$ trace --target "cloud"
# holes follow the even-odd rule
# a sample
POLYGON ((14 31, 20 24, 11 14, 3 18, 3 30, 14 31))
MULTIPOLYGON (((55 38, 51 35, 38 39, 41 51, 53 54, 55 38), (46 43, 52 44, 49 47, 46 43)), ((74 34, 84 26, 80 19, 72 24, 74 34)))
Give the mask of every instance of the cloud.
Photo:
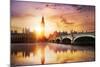
MULTIPOLYGON (((87 28, 91 28, 92 30, 92 26, 94 29, 94 25, 95 21, 94 23, 95 17, 95 10, 94 6, 84 5, 70 5, 72 4, 68 5, 70 4, 67 5, 67 4, 47 3, 31 2, 12 2, 11 7, 11 17, 21 18, 20 17, 23 19, 25 16, 25 19, 29 18, 29 17, 33 19, 38 16, 40 17, 43 16, 45 17, 45 20, 51 23, 61 25, 60 28, 61 26, 61 30, 66 29, 64 30, 69 30, 66 28, 72 29, 73 27, 76 31, 79 27, 80 29, 80 30, 84 28, 84 30, 87 28), (90 24, 91 26, 91 27, 88 25, 86 24, 90 24)), ((22 20, 23 23, 19 23, 23 25, 24 21, 22 20)), ((32 20, 31 23, 35 23, 33 21, 35 20, 32 20)), ((27 23, 28 25, 28 22, 24 22, 27 23)))

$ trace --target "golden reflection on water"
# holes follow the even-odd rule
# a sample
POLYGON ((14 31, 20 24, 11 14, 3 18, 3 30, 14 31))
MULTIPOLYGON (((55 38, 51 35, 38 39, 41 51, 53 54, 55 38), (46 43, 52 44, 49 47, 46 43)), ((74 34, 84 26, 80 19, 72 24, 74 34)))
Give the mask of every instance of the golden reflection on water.
POLYGON ((23 56, 24 53, 23 52, 19 52, 16 54, 13 53, 11 56, 12 60, 11 60, 13 64, 19 65, 23 65, 38 64, 42 64, 41 59, 43 56, 44 58, 43 57, 44 61, 44 64, 59 63, 72 62, 85 61, 89 61, 94 60, 95 55, 94 51, 86 50, 72 50, 68 49, 70 50, 66 50, 62 51, 64 50, 59 50, 55 51, 48 46, 47 46, 43 48, 40 47, 36 48, 35 52, 31 52, 30 51, 29 56, 23 56), (43 52, 42 48, 43 50, 44 48, 44 54, 43 52))

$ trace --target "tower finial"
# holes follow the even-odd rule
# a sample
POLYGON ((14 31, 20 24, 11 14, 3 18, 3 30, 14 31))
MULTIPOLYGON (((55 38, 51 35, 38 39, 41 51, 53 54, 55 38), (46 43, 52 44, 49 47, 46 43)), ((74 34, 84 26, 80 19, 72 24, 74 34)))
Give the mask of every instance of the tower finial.
POLYGON ((44 20, 44 16, 42 16, 42 21, 41 22, 44 26, 45 21, 44 20))

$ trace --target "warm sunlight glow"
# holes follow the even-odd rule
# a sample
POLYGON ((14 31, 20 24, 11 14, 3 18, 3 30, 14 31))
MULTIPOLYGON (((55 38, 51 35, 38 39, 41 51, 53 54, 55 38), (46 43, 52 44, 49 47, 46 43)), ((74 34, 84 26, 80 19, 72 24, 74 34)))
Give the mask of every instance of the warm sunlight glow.
POLYGON ((53 50, 48 47, 50 46, 46 46, 45 49, 45 62, 48 63, 55 63, 56 61, 56 54, 53 50))
POLYGON ((18 63, 20 64, 27 63, 28 65, 29 62, 33 64, 42 64, 42 57, 44 60, 44 64, 51 63, 58 63, 71 62, 75 62, 82 61, 87 60, 85 61, 89 60, 90 57, 91 59, 94 58, 95 55, 94 52, 90 51, 85 51, 75 50, 77 51, 72 50, 68 50, 62 51, 64 50, 59 50, 55 52, 53 48, 52 50, 49 46, 43 46, 45 47, 41 46, 38 46, 34 49, 36 49, 34 54, 34 51, 32 54, 32 52, 28 55, 30 56, 24 57, 23 56, 23 52, 18 52, 17 54, 13 54, 11 57, 16 59, 11 60, 14 61, 16 63, 20 62, 18 63))
POLYGON ((57 28, 54 22, 51 21, 46 19, 45 24, 45 36, 48 37, 49 35, 55 33, 53 32, 57 30, 57 28))
POLYGON ((11 0, 11 12, 10 27, 11 27, 10 31, 11 47, 11 66, 21 66, 40 65, 60 63, 80 62, 84 61, 85 62, 91 61, 95 61, 95 6, 93 5, 89 5, 65 4, 56 3, 36 2, 30 2, 22 1, 22 2, 15 0, 11 0))
POLYGON ((35 28, 36 35, 37 34, 41 34, 42 30, 40 25, 36 25, 35 28))
POLYGON ((42 32, 43 32, 41 24, 41 16, 37 16, 34 18, 34 22, 37 22, 32 24, 33 26, 33 28, 37 38, 42 36, 42 32))

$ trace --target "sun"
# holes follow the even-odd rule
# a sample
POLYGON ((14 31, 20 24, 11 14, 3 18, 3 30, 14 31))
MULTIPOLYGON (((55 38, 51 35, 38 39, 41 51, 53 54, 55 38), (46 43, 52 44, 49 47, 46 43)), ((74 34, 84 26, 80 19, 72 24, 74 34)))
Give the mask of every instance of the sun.
POLYGON ((41 35, 42 30, 41 25, 38 24, 34 26, 35 32, 37 35, 41 35))
POLYGON ((35 32, 37 33, 41 33, 42 31, 41 26, 39 25, 35 25, 35 32))

